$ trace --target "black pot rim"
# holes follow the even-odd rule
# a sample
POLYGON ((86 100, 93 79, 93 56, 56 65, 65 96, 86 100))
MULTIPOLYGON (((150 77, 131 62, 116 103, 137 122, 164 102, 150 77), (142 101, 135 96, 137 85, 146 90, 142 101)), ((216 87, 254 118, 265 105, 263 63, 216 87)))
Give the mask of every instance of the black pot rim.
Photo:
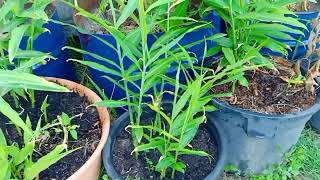
MULTIPOLYGON (((106 144, 105 145, 102 156, 103 156, 103 163, 105 168, 108 175, 111 179, 123 179, 116 171, 113 164, 112 157, 112 151, 115 140, 120 131, 119 129, 121 129, 127 126, 129 122, 129 113, 127 112, 123 114, 118 118, 118 119, 113 122, 109 135, 109 137, 106 144)), ((227 141, 226 137, 227 137, 223 129, 218 123, 214 122, 207 122, 205 126, 209 129, 210 133, 214 138, 217 144, 218 150, 218 160, 216 165, 213 170, 204 180, 214 180, 218 179, 223 171, 226 164, 227 156, 227 141)))
POLYGON ((297 118, 302 117, 309 116, 314 114, 320 110, 320 98, 318 93, 317 96, 316 101, 314 105, 307 109, 302 111, 284 114, 270 114, 259 112, 254 111, 249 109, 245 109, 235 106, 233 106, 229 104, 222 101, 220 101, 217 99, 213 99, 212 101, 214 105, 218 106, 219 110, 220 108, 220 107, 232 110, 249 116, 263 117, 268 118, 281 118, 297 118))

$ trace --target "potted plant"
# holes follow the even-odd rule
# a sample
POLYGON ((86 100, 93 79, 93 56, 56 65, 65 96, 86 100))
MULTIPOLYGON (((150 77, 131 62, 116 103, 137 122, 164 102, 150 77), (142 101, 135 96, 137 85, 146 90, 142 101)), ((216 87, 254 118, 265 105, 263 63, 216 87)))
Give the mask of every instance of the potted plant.
MULTIPOLYGON (((5 133, 7 134, 7 132, 3 132, 2 126, 0 129, 0 150, 1 154, 0 159, 1 164, 0 175, 1 179, 21 178, 28 179, 32 179, 36 178, 41 171, 51 165, 56 161, 62 158, 70 152, 63 153, 64 147, 63 149, 61 144, 56 150, 51 153, 49 153, 40 160, 34 163, 28 158, 33 152, 35 142, 32 140, 32 136, 36 134, 29 130, 29 126, 19 117, 18 113, 11 108, 3 99, 1 93, 0 100, 2 110, 1 112, 6 115, 11 119, 12 123, 23 130, 24 147, 20 149, 17 144, 8 145, 5 133), (43 161, 46 159, 52 159, 52 161, 43 161)), ((39 77, 26 73, 20 73, 23 77, 23 78, 19 77, 15 72, 6 70, 7 71, 1 70, 0 72, 1 78, 0 82, 1 86, 1 90, 6 89, 13 88, 17 88, 17 84, 27 89, 30 88, 34 90, 42 90, 55 91, 68 92, 68 89, 57 85, 53 83, 50 83, 39 77), (28 78, 27 82, 24 78, 26 77, 28 78)), ((2 117, 1 120, 5 120, 2 117)))
POLYGON ((34 73, 40 75, 44 76, 59 77, 74 80, 73 66, 66 61, 69 57, 68 51, 62 51, 62 47, 66 45, 67 41, 67 38, 64 33, 61 25, 51 22, 49 18, 57 20, 58 18, 54 5, 51 0, 39 1, 32 3, 26 0, 16 0, 1 1, 0 8, 1 12, 3 12, 0 22, 1 26, 7 28, 3 28, 0 33, 2 34, 1 39, 2 43, 1 48, 1 52, 8 52, 8 45, 10 40, 15 42, 21 49, 34 50, 40 51, 46 53, 51 53, 51 55, 57 58, 55 62, 48 59, 46 65, 35 65, 33 68, 34 73))
POLYGON ((75 179, 87 178, 98 179, 99 175, 101 160, 101 152, 108 135, 109 125, 109 118, 107 110, 103 108, 88 108, 86 107, 101 100, 97 95, 90 90, 78 84, 65 80, 53 78, 47 78, 47 80, 56 82, 66 87, 56 85, 36 76, 29 74, 33 66, 53 57, 48 54, 32 50, 22 50, 18 48, 19 44, 19 37, 16 36, 8 41, 10 52, 0 54, 1 61, 0 78, 0 99, 1 113, 0 117, 1 139, 1 158, 1 164, 6 166, 1 166, 1 179, 14 178, 29 179, 33 179, 38 176, 44 176, 62 179, 70 178, 75 179), (74 91, 72 93, 54 93, 57 91, 66 92, 74 91), (74 160, 71 167, 68 158, 74 160), (66 148, 75 149, 70 151, 65 151, 66 148), (82 108, 73 109, 80 105, 82 108), (86 145, 84 149, 80 147, 86 145), (76 153, 82 153, 82 156, 76 153), (47 90, 55 92, 51 93, 47 90))
POLYGON ((180 99, 178 96, 179 86, 176 86, 175 102, 154 102, 146 104, 143 108, 143 112, 140 125, 130 123, 130 116, 136 117, 134 112, 131 116, 128 112, 122 115, 113 123, 110 136, 104 149, 103 155, 104 163, 108 176, 112 179, 124 179, 128 178, 155 179, 218 179, 223 171, 227 155, 226 152, 227 148, 225 139, 225 135, 221 128, 216 124, 205 123, 206 119, 205 111, 210 111, 216 108, 204 105, 208 102, 210 95, 201 96, 206 90, 205 85, 201 85, 204 77, 199 77, 194 81, 182 93, 180 99), (136 129, 141 129, 144 133, 141 141, 136 147, 130 133, 136 129), (202 102, 201 99, 207 99, 202 102))
MULTIPOLYGON (((234 93, 231 98, 216 98, 211 102, 219 108, 219 111, 213 112, 208 115, 209 120, 218 122, 226 130, 229 141, 229 156, 227 162, 236 166, 243 172, 248 173, 256 173, 261 172, 269 166, 282 161, 283 156, 297 141, 306 123, 315 112, 319 110, 320 106, 317 96, 313 90, 314 73, 309 73, 304 76, 300 73, 300 61, 297 62, 294 71, 291 67, 292 64, 284 58, 275 57, 269 58, 262 55, 261 49, 264 47, 283 54, 287 54, 286 51, 287 46, 282 42, 276 39, 293 39, 286 32, 301 34, 301 32, 286 26, 286 24, 306 29, 299 21, 286 15, 291 12, 283 8, 283 4, 279 5, 275 3, 263 0, 246 3, 246 1, 235 1, 228 3, 230 1, 219 1, 219 2, 208 0, 207 4, 218 12, 223 17, 227 24, 227 29, 229 41, 229 46, 222 47, 224 55, 216 66, 223 67, 227 64, 234 64, 244 58, 250 58, 250 63, 257 64, 265 63, 267 65, 263 68, 258 68, 254 71, 249 71, 241 74, 229 85, 213 87, 212 91, 217 92, 229 90, 234 93), (298 102, 300 106, 291 103, 298 102), (309 81, 304 81, 306 77, 309 81), (301 95, 306 99, 301 99, 301 95)), ((317 72, 318 68, 316 64, 309 72, 317 72)))
MULTIPOLYGON (((192 57, 195 57, 194 61, 199 63, 202 59, 202 50, 204 47, 204 37, 208 47, 215 47, 216 43, 210 40, 219 30, 220 24, 220 19, 214 13, 210 13, 209 17, 213 16, 214 21, 215 28, 210 27, 208 22, 206 26, 203 26, 204 23, 195 23, 195 21, 200 21, 188 17, 196 17, 200 14, 197 9, 192 9, 192 13, 187 7, 193 3, 199 6, 199 4, 189 0, 185 0, 174 3, 173 1, 161 3, 154 1, 147 1, 148 17, 149 15, 148 23, 150 26, 148 41, 149 46, 155 43, 157 39, 162 36, 163 32, 168 31, 168 29, 176 29, 175 36, 179 33, 185 35, 179 39, 180 45, 186 46, 192 57), (183 29, 177 29, 178 25, 183 26, 183 29), (168 16, 172 19, 169 24, 168 16), (186 31, 187 27, 193 30, 186 31), (170 6, 170 13, 167 13, 170 6), (191 26, 199 26, 196 28, 191 26)), ((76 12, 75 19, 77 25, 86 28, 90 32, 80 34, 81 43, 83 50, 88 51, 83 56, 85 60, 98 63, 119 72, 117 68, 103 61, 104 57, 118 64, 120 59, 117 48, 117 42, 114 34, 92 20, 82 16, 76 12), (91 56, 89 53, 98 55, 100 56, 91 56)), ((103 19, 107 24, 112 26, 119 30, 128 41, 134 46, 139 38, 139 34, 137 18, 137 14, 129 8, 137 5, 137 1, 127 2, 127 4, 121 4, 122 1, 115 1, 112 5, 107 1, 103 1, 107 3, 100 3, 96 1, 89 3, 79 0, 78 5, 88 11, 103 19), (114 8, 115 14, 111 13, 114 8)), ((115 89, 111 92, 107 92, 107 97, 118 100, 126 97, 125 92, 114 83, 103 77, 104 73, 91 69, 90 74, 95 82, 103 89, 115 89)), ((124 57, 126 60, 123 67, 127 68, 133 64, 129 57, 124 57)), ((171 68, 168 73, 173 73, 175 69, 171 68)), ((134 90, 133 86, 128 88, 134 90)))
POLYGON ((109 118, 107 110, 103 108, 86 108, 87 105, 101 101, 99 97, 90 90, 80 85, 67 80, 52 78, 47 78, 47 80, 60 84, 61 86, 56 85, 36 76, 30 74, 13 71, 5 71, 1 70, 0 86, 2 91, 3 88, 29 88, 35 90, 43 90, 34 92, 36 101, 34 108, 28 100, 20 99, 19 104, 21 108, 15 108, 15 103, 12 97, 6 95, 0 98, 1 109, 0 136, 1 141, 0 146, 2 155, 0 159, 2 166, 0 173, 2 179, 14 178, 25 179, 32 179, 39 177, 66 179, 98 179, 99 175, 101 160, 101 151, 108 137, 109 125, 109 118), (72 100, 74 105, 66 104, 67 100, 65 98, 72 100), (77 110, 73 108, 80 105, 84 107, 77 110), (23 107, 25 111, 20 112, 23 107), (53 92, 49 93, 48 90, 53 92))
MULTIPOLYGON (((199 127, 205 120, 205 111, 215 110, 214 106, 206 106, 213 96, 222 96, 226 94, 207 95, 213 84, 222 84, 230 82, 238 73, 251 68, 242 66, 247 60, 242 61, 222 69, 217 69, 212 75, 205 78, 203 74, 206 70, 198 76, 196 71, 192 72, 196 75, 195 81, 187 75, 187 85, 180 84, 180 76, 185 73, 186 61, 188 66, 193 67, 192 59, 184 47, 180 46, 179 51, 172 49, 184 35, 173 36, 175 31, 165 32, 150 48, 147 44, 150 30, 147 25, 147 13, 144 1, 140 0, 134 10, 138 12, 140 43, 135 46, 130 46, 130 42, 124 37, 120 31, 106 23, 101 19, 80 8, 76 8, 81 15, 91 19, 113 33, 117 42, 120 46, 118 52, 132 58, 133 64, 128 68, 124 68, 125 58, 119 58, 121 74, 117 73, 106 67, 90 61, 76 61, 106 73, 118 76, 121 81, 113 80, 111 76, 106 76, 126 92, 126 98, 119 100, 107 100, 94 104, 98 106, 115 107, 128 106, 128 112, 113 123, 111 138, 104 151, 104 161, 108 175, 112 178, 126 178, 127 175, 131 178, 152 178, 148 176, 131 174, 125 174, 126 170, 136 166, 127 164, 141 162, 141 156, 149 152, 159 155, 144 157, 142 163, 148 163, 151 172, 157 177, 174 177, 178 171, 180 177, 217 178, 224 167, 224 144, 223 136, 217 126, 212 132, 217 135, 212 137, 218 141, 218 165, 214 168, 215 164, 207 160, 208 153, 192 149, 190 143, 197 133, 199 127), (183 175, 183 172, 188 171, 185 162, 181 162, 180 156, 182 153, 191 158, 198 158, 193 155, 205 156, 194 164, 198 166, 204 162, 194 175, 187 174, 183 175), (124 167, 123 171, 113 171, 114 159, 115 152, 121 153, 116 164, 124 167), (168 70, 173 63, 176 63, 177 72, 174 76, 174 79, 167 75, 168 70), (163 99, 166 94, 173 94, 173 102, 167 106, 163 99), (166 145, 165 140, 173 149, 162 150, 166 145), (163 87, 174 84, 174 89, 169 90, 163 87), (129 90, 128 85, 136 87, 136 91, 129 90), (130 136, 125 130, 126 125, 129 125, 130 136), (123 135, 127 137, 118 141, 123 135), (121 145, 115 150, 115 145, 121 145)), ((139 165, 139 172, 143 173, 147 170, 139 165)), ((209 152, 217 148, 217 147, 206 148, 209 152)), ((77 51, 87 53, 80 49, 72 48, 77 51)), ((105 62, 112 63, 109 59, 104 59, 105 62)), ((204 55, 209 49, 204 48, 204 55)), ((192 162, 187 165, 191 166, 192 162)), ((89 55, 98 56, 93 54, 89 55)))

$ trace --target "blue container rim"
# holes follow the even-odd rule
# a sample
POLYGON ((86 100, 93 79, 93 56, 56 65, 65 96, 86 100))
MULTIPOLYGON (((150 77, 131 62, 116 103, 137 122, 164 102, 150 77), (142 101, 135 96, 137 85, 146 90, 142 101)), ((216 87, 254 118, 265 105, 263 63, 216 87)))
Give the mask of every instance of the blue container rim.
POLYGON ((320 11, 295 11, 294 13, 297 15, 305 15, 318 14, 318 17, 320 12, 320 11))

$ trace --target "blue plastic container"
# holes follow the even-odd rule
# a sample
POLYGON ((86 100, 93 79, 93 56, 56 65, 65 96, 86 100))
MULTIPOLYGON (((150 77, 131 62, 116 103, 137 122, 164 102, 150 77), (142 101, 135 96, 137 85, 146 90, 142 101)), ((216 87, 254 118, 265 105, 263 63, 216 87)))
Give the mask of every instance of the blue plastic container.
MULTIPOLYGON (((293 61, 297 59, 303 58, 306 55, 308 47, 307 46, 307 41, 298 44, 298 46, 297 47, 297 42, 288 41, 284 42, 289 46, 291 50, 288 50, 288 55, 287 59, 293 61)), ((267 48, 262 48, 260 52, 261 54, 273 56, 282 56, 282 54, 273 51, 267 48)))
MULTIPOLYGON (((34 41, 33 45, 33 49, 39 51, 46 53, 50 53, 50 54, 58 59, 49 61, 44 65, 34 65, 33 70, 34 74, 41 76, 54 77, 66 79, 71 80, 76 80, 75 72, 71 62, 67 62, 70 56, 68 50, 61 50, 67 43, 67 38, 63 30, 62 25, 54 23, 50 21, 43 26, 49 30, 49 31, 42 34, 34 41)), ((25 49, 27 42, 27 37, 24 37, 20 45, 20 49, 25 49)), ((57 20, 59 16, 55 13, 52 18, 57 20)))
MULTIPOLYGON (((119 64, 118 56, 115 50, 114 50, 96 38, 90 35, 80 34, 80 38, 81 44, 83 49, 89 52, 96 54, 114 61, 115 63, 119 64)), ((125 98, 126 96, 124 91, 113 83, 107 79, 101 76, 108 76, 120 80, 120 78, 117 78, 110 74, 92 69, 90 69, 90 74, 95 83, 99 85, 103 89, 104 89, 106 94, 109 98, 117 100, 125 98)), ((220 32, 220 17, 213 11, 207 18, 211 19, 216 28, 210 28, 202 29, 186 34, 184 38, 179 42, 180 45, 184 45, 204 39, 205 37, 209 37, 220 32)), ((205 43, 201 43, 189 48, 188 50, 191 56, 196 56, 199 64, 201 59, 202 60, 205 43)), ((115 48, 116 42, 112 35, 99 34, 95 34, 95 36, 99 37, 113 45, 115 48)), ((117 69, 116 68, 100 60, 88 55, 84 55, 85 60, 99 63, 113 69, 117 69)), ((150 34, 148 38, 148 45, 152 45, 155 41, 157 36, 161 36, 161 34, 157 34, 153 35, 150 34)), ((171 78, 175 78, 176 72, 176 68, 173 64, 167 73, 171 78)), ((126 70, 132 63, 129 59, 125 57, 124 62, 124 66, 126 70)), ((216 46, 216 43, 212 41, 207 41, 207 47, 211 48, 216 46)), ((130 90, 137 91, 137 88, 132 85, 128 85, 130 90)), ((181 74, 180 79, 181 82, 186 82, 185 77, 181 74)), ((168 86, 164 88, 167 90, 171 90, 174 88, 172 86, 168 86)))
POLYGON ((288 34, 290 35, 295 39, 302 41, 308 41, 311 33, 311 31, 313 31, 312 25, 312 21, 314 20, 319 16, 319 12, 311 11, 309 12, 295 12, 295 13, 297 16, 288 15, 288 17, 298 18, 300 22, 306 25, 307 29, 299 28, 287 25, 289 26, 289 27, 297 29, 304 32, 304 36, 299 35, 290 33, 288 34))
MULTIPOLYGON (((307 29, 305 29, 288 25, 285 26, 287 26, 301 31, 305 34, 303 35, 299 35, 291 33, 287 33, 291 36, 296 40, 286 40, 277 39, 277 40, 286 44, 292 49, 288 51, 288 59, 293 61, 293 60, 297 59, 302 58, 306 55, 308 48, 307 46, 310 35, 313 30, 312 25, 312 21, 318 17, 319 16, 319 12, 295 12, 296 16, 291 15, 287 15, 288 17, 297 18, 298 18, 300 22, 306 25, 307 29)), ((274 52, 272 50, 265 48, 264 47, 261 51, 262 54, 277 56, 282 56, 280 53, 274 52)))

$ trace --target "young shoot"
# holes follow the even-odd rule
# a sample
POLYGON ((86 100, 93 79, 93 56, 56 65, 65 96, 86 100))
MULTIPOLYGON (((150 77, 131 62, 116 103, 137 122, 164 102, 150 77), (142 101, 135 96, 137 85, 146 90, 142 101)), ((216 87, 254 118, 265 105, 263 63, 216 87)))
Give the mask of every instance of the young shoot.
MULTIPOLYGON (((57 117, 59 121, 62 128, 62 130, 57 128, 55 128, 55 132, 59 133, 62 132, 64 133, 64 137, 68 137, 68 133, 70 133, 71 137, 75 140, 78 140, 78 137, 77 128, 81 127, 78 125, 72 125, 72 120, 77 117, 82 116, 82 114, 78 115, 79 116, 69 117, 66 113, 62 113, 62 115, 57 117)), ((69 138, 64 138, 67 139, 69 138)))

